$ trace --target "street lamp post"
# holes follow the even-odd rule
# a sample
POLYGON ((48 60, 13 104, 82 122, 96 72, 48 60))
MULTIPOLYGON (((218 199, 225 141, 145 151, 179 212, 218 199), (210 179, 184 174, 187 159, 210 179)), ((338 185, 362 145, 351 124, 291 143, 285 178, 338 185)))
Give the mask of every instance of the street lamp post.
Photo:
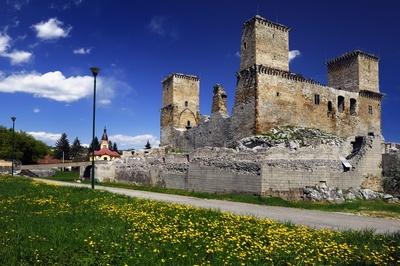
POLYGON ((13 147, 12 162, 12 166, 11 173, 12 171, 12 176, 14 176, 14 169, 15 153, 15 123, 16 117, 12 116, 14 117, 11 117, 11 119, 13 123, 13 129, 12 127, 13 133, 13 141, 12 139, 13 143, 12 145, 13 147))
POLYGON ((93 103, 93 117, 92 136, 92 166, 91 185, 92 189, 94 189, 95 173, 95 154, 94 156, 95 150, 94 144, 95 132, 95 115, 96 95, 96 78, 100 70, 99 68, 95 67, 91 67, 90 70, 94 78, 94 84, 93 103))

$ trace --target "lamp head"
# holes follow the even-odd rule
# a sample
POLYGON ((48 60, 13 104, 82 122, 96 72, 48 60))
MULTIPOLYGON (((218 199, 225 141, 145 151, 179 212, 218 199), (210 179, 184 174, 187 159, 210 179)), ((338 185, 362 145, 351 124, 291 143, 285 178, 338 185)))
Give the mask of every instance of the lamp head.
POLYGON ((95 78, 98 74, 100 70, 100 68, 96 67, 91 67, 90 69, 92 73, 92 74, 95 78))
POLYGON ((16 118, 14 115, 12 118, 11 116, 11 119, 14 123, 16 119, 16 118))

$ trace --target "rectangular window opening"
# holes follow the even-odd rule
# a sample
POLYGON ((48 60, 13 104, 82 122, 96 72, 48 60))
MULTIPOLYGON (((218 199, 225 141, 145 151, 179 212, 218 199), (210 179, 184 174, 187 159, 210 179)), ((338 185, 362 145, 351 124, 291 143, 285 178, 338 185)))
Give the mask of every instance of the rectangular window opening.
POLYGON ((314 103, 315 105, 319 105, 320 103, 320 95, 319 94, 315 94, 314 97, 314 103))

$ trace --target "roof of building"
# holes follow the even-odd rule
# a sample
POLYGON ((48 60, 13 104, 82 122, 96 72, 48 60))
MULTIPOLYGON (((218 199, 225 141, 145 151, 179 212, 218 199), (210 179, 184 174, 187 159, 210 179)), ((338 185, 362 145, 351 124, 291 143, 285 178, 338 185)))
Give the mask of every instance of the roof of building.
POLYGON ((108 148, 103 148, 99 150, 94 152, 95 157, 96 156, 100 156, 107 155, 111 157, 120 157, 120 156, 117 152, 109 150, 108 148))
POLYGON ((375 60, 379 60, 378 56, 377 56, 373 54, 369 53, 359 50, 355 50, 346 53, 340 56, 330 60, 327 63, 328 66, 336 63, 343 60, 351 58, 356 57, 359 55, 361 55, 370 59, 375 60))
POLYGON ((105 140, 108 141, 108 135, 107 137, 106 127, 104 127, 103 135, 102 136, 101 140, 105 140))

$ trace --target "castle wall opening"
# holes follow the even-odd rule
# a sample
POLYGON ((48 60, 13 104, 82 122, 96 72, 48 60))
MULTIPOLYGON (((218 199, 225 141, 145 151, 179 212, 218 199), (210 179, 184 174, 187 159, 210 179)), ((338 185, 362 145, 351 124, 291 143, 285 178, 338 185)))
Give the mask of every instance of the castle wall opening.
POLYGON ((343 111, 344 113, 345 105, 345 100, 343 96, 338 96, 338 112, 342 113, 343 111))

